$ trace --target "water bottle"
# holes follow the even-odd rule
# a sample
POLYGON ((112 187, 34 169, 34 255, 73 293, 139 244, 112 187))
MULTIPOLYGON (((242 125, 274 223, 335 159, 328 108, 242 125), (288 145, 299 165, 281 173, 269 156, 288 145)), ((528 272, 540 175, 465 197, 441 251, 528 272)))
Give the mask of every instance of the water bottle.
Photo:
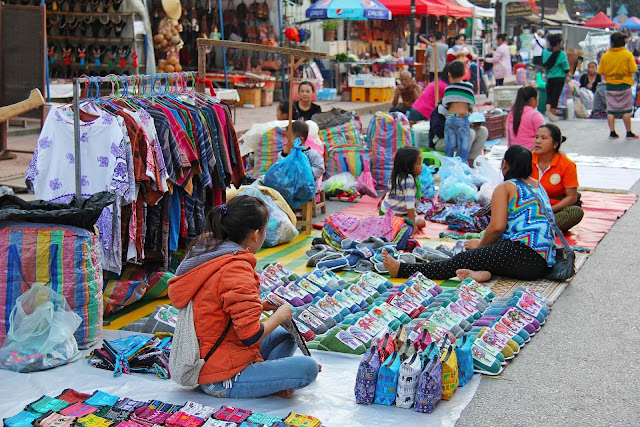
POLYGON ((574 103, 573 99, 568 99, 567 102, 567 119, 570 120, 574 119, 575 117, 575 110, 574 103))

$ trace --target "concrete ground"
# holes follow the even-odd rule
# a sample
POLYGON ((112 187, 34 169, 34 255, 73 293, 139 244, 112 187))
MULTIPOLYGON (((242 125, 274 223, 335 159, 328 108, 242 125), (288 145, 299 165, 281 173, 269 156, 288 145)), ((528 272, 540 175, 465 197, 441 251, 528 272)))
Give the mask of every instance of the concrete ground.
MULTIPOLYGON (((544 327, 511 363, 499 379, 484 377, 477 393, 458 421, 457 426, 510 426, 515 425, 538 426, 578 425, 599 426, 640 426, 640 412, 638 408, 640 372, 636 365, 640 359, 640 352, 636 343, 640 338, 640 329, 633 317, 637 315, 640 298, 640 265, 637 253, 640 208, 637 203, 614 225, 556 303, 544 327)), ((640 158, 640 140, 608 140, 608 128, 605 120, 575 120, 558 123, 568 139, 561 150, 586 155, 640 158)), ((640 184, 636 183, 630 192, 640 194, 640 184)), ((633 122, 636 132, 640 131, 640 122, 633 122)), ((618 134, 624 129, 621 123, 617 123, 618 134)))

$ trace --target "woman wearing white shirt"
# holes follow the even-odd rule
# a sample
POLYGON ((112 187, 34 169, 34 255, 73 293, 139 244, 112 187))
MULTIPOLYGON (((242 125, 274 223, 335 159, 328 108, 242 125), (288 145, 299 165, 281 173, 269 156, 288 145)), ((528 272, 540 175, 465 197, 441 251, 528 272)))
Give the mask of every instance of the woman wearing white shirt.
POLYGON ((534 35, 532 40, 530 46, 532 61, 533 65, 538 66, 542 66, 542 52, 546 46, 546 41, 543 36, 544 34, 542 30, 538 30, 534 35))
POLYGON ((511 55, 507 40, 506 34, 498 34, 497 39, 498 46, 494 52, 492 58, 485 58, 484 61, 494 64, 493 70, 496 82, 496 86, 502 86, 505 78, 512 76, 511 67, 511 55))

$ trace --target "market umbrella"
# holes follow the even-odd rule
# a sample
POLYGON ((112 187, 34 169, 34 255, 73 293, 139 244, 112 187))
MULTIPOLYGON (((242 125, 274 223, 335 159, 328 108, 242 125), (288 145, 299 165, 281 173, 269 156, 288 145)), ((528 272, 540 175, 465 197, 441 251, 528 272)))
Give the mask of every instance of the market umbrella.
POLYGON ((636 17, 631 17, 626 20, 624 24, 622 24, 620 28, 625 29, 627 29, 633 31, 639 31, 640 29, 640 19, 636 17))
POLYGON ((618 24, 613 21, 602 12, 600 12, 588 21, 582 25, 586 27, 599 28, 618 28, 620 24, 618 24))
POLYGON ((352 20, 390 20, 392 15, 388 9, 376 0, 320 0, 306 10, 306 17, 310 19, 329 19, 352 20))

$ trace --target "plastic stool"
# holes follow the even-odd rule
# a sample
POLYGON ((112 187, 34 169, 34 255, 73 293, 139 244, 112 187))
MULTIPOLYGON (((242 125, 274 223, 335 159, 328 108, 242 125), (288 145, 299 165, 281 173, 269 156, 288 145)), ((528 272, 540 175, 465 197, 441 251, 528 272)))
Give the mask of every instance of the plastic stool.
POLYGON ((422 155, 423 163, 429 166, 432 166, 438 170, 441 166, 441 160, 437 157, 436 153, 443 155, 445 153, 439 153, 432 149, 426 148, 421 149, 422 155))

